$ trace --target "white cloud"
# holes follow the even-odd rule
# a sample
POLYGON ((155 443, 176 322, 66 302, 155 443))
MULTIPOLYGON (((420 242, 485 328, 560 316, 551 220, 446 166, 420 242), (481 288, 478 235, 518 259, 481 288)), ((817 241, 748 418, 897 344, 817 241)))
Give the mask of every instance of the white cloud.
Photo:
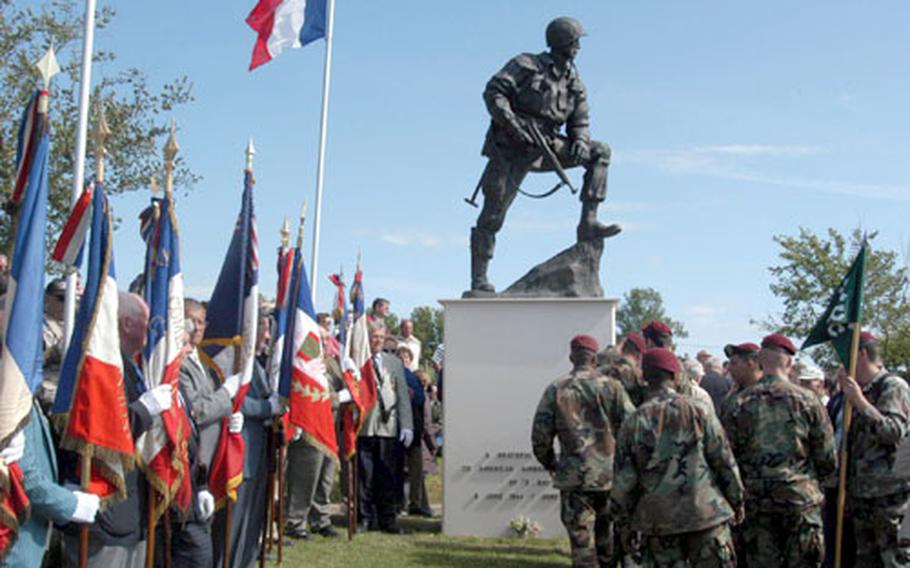
POLYGON ((686 314, 692 317, 709 318, 713 318, 721 315, 725 313, 726 309, 724 306, 711 304, 695 304, 688 306, 685 310, 686 314))
POLYGON ((741 160, 752 157, 784 157, 797 158, 822 152, 821 147, 809 146, 732 144, 724 145, 702 146, 676 150, 650 150, 633 153, 631 159, 640 163, 651 165, 674 175, 693 175, 813 191, 824 193, 907 202, 910 198, 910 187, 870 183, 859 183, 830 179, 767 174, 752 168, 744 167, 741 160))
POLYGON ((741 156, 766 156, 797 157, 818 154, 823 151, 822 147, 810 145, 785 145, 763 144, 723 144, 694 147, 691 151, 698 154, 741 156))
POLYGON ((467 236, 441 235, 420 231, 391 231, 382 233, 379 238, 383 242, 397 246, 415 246, 425 248, 434 248, 445 245, 464 245, 467 239, 467 236))

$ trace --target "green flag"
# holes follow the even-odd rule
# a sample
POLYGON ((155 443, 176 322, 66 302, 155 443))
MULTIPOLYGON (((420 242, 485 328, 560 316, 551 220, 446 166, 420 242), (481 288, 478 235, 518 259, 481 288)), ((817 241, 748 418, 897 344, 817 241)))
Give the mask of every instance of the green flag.
POLYGON ((862 306, 864 278, 867 250, 867 244, 864 240, 858 253, 846 276, 836 290, 827 308, 802 345, 801 350, 830 340, 844 366, 849 369, 852 333, 854 326, 858 325, 862 318, 862 306))

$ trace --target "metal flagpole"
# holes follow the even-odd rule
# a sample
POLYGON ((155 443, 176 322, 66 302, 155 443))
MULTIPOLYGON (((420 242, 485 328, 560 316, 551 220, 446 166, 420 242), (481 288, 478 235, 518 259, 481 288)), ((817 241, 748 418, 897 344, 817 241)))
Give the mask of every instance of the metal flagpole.
MULTIPOLYGON (((86 0, 82 63, 80 79, 80 90, 79 111, 76 138, 76 148, 71 195, 71 207, 75 205, 81 193, 84 180, 84 174, 88 120, 89 103, 95 20, 95 0, 86 0)), ((64 305, 64 324, 63 353, 68 347, 69 341, 73 331, 76 302, 76 292, 77 276, 76 272, 72 272, 66 277, 67 282, 64 305)))
POLYGON ((320 235, 322 192, 323 194, 325 151, 327 132, 328 104, 329 99, 333 40, 334 0, 327 0, 328 7, 325 39, 326 43, 321 123, 320 130, 319 156, 317 168, 317 187, 315 204, 314 233, 311 264, 310 281, 312 300, 315 306, 316 302, 318 263, 318 255, 320 235))

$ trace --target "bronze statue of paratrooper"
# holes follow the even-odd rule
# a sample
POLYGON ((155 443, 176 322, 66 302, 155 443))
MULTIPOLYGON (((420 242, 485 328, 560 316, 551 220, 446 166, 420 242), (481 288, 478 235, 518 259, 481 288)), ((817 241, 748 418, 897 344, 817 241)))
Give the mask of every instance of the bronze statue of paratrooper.
POLYGON ((487 278, 487 269, 494 250, 496 233, 502 228, 507 210, 515 198, 526 175, 532 171, 555 171, 562 181, 543 197, 566 185, 574 191, 564 169, 583 166, 585 171, 580 197, 582 205, 577 235, 578 242, 614 236, 622 230, 617 224, 605 225, 597 220, 597 208, 606 197, 607 173, 611 152, 607 143, 591 140, 589 132, 589 109, 585 87, 578 74, 574 60, 580 48, 580 39, 585 33, 579 21, 568 17, 559 17, 548 24, 545 39, 550 50, 539 54, 523 53, 513 58, 488 81, 483 96, 492 120, 481 152, 489 160, 470 202, 473 206, 478 191, 482 190, 484 197, 483 207, 471 232, 471 291, 465 295, 476 296, 494 295, 495 290, 487 278))

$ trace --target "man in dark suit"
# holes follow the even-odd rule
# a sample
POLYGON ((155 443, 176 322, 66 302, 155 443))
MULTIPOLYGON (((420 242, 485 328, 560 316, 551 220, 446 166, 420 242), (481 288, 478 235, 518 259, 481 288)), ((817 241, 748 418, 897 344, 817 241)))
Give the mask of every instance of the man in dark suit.
POLYGON ((403 470, 404 451, 414 440, 413 421, 409 396, 402 363, 395 355, 381 352, 387 336, 387 330, 382 320, 375 320, 370 323, 369 335, 377 388, 377 403, 366 418, 358 439, 358 507, 362 528, 369 530, 378 529, 390 533, 399 533, 396 518, 399 482, 403 470))
MULTIPOLYGON (((138 468, 133 468, 125 476, 126 499, 108 507, 99 513, 90 528, 89 549, 89 565, 101 568, 122 567, 140 567, 144 565, 146 554, 145 544, 147 535, 147 481, 138 468)), ((119 296, 118 319, 125 394, 131 430, 134 439, 150 428, 154 418, 171 406, 171 387, 167 384, 146 391, 141 371, 135 364, 135 358, 145 345, 149 311, 143 299, 136 294, 121 292, 119 296)), ((79 538, 78 527, 71 523, 65 534, 66 562, 68 566, 79 566, 79 538)), ((77 455, 71 452, 61 452, 61 469, 66 480, 75 484, 79 478, 77 455)))
POLYGON ((732 386, 732 379, 724 375, 723 364, 719 357, 714 356, 710 356, 704 360, 703 364, 705 372, 700 382, 700 386, 707 391, 711 397, 716 413, 720 415, 720 406, 732 386))

